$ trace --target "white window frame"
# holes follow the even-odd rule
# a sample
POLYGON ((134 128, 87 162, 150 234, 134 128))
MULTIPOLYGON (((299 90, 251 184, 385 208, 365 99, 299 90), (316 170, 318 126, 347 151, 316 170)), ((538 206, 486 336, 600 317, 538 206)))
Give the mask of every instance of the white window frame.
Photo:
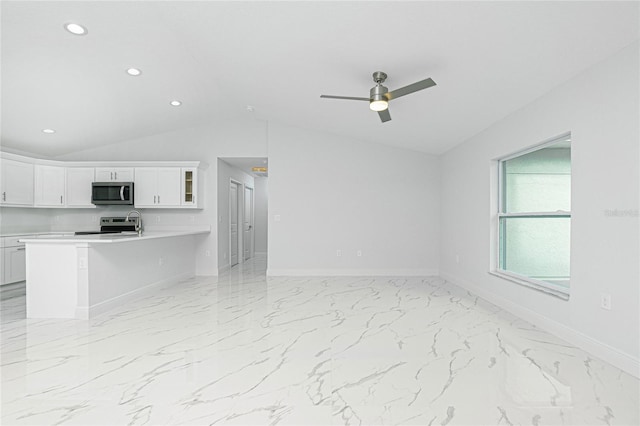
POLYGON ((492 245, 492 251, 494 251, 494 262, 489 273, 515 283, 547 293, 565 300, 569 300, 570 288, 564 288, 556 286, 550 283, 509 271, 501 269, 501 249, 502 244, 501 237, 501 227, 503 218, 531 218, 535 217, 544 218, 571 218, 571 212, 562 210, 551 212, 534 212, 512 213, 504 213, 504 194, 505 186, 503 181, 504 177, 503 169, 504 167, 504 162, 542 149, 554 145, 571 138, 571 133, 569 132, 524 150, 513 153, 505 157, 497 158, 495 161, 497 165, 497 209, 494 226, 495 234, 494 238, 496 243, 492 245))

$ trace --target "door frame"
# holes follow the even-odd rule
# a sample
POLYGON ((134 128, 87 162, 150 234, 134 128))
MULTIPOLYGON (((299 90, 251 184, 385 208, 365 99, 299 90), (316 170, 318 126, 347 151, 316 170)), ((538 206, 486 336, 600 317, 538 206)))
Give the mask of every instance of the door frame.
MULTIPOLYGON (((231 225, 232 221, 231 218, 232 214, 231 197, 231 185, 235 185, 237 193, 236 200, 236 221, 239 228, 242 223, 243 215, 243 200, 241 203, 241 198, 239 193, 241 188, 244 196, 244 186, 240 181, 230 178, 228 189, 228 196, 229 202, 228 215, 229 219, 228 224, 228 230, 229 234, 228 243, 228 258, 229 268, 233 267, 232 262, 232 238, 231 225)), ((238 264, 243 262, 244 253, 242 244, 243 240, 243 233, 238 230, 237 235, 238 264)))
POLYGON ((243 248, 242 255, 243 261, 255 257, 255 188, 249 186, 245 184, 243 187, 243 198, 242 202, 243 206, 242 212, 243 224, 243 236, 242 234, 243 248), (249 190, 251 195, 250 218, 249 222, 250 230, 249 253, 249 258, 245 260, 244 251, 244 223, 246 208, 245 202, 246 198, 246 191, 249 190))

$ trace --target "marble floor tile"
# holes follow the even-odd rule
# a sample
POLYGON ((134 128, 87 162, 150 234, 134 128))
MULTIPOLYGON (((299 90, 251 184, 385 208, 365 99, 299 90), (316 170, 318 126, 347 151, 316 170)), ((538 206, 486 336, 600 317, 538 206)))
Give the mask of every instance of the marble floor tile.
POLYGON ((266 259, 257 257, 219 277, 199 277, 170 286, 90 320, 26 320, 24 296, 1 301, 1 424, 6 425, 145 425, 359 425, 639 425, 639 380, 437 277, 415 278, 364 277, 265 278, 266 259))

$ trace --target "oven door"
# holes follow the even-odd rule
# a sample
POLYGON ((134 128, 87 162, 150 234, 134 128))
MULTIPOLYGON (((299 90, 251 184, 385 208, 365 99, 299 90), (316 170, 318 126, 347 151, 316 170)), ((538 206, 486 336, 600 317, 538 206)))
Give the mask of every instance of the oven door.
POLYGON ((133 182, 94 182, 92 185, 92 203, 96 205, 112 205, 116 204, 123 205, 134 205, 133 188, 133 182))

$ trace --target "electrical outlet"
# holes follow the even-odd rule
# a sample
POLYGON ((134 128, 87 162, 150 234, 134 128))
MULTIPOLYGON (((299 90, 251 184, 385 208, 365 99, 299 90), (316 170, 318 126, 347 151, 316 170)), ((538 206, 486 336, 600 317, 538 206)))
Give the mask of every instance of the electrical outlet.
POLYGON ((81 269, 87 269, 87 258, 85 257, 81 257, 79 258, 78 259, 78 268, 81 269))
POLYGON ((611 310, 611 295, 609 294, 601 294, 601 308, 605 310, 611 310))
POLYGON ((164 262, 164 261, 163 257, 159 257, 159 261, 158 262, 159 266, 162 266, 164 262))
POLYGON ((160 223, 161 219, 160 216, 156 216, 156 223, 160 223))
POLYGON ((96 222, 98 221, 97 216, 93 215, 92 217, 91 215, 91 222, 96 222))
POLYGON ((361 257, 362 256, 362 252, 361 250, 357 250, 357 254, 356 252, 357 257, 361 257))
POLYGON ((337 251, 336 249, 336 255, 337 257, 341 257, 342 256, 342 252, 339 248, 337 251))
MULTIPOLYGON (((212 256, 211 255, 211 254, 210 250, 206 250, 205 252, 205 256, 208 257, 212 256)), ((225 256, 226 258, 226 254, 225 252, 225 256)))

